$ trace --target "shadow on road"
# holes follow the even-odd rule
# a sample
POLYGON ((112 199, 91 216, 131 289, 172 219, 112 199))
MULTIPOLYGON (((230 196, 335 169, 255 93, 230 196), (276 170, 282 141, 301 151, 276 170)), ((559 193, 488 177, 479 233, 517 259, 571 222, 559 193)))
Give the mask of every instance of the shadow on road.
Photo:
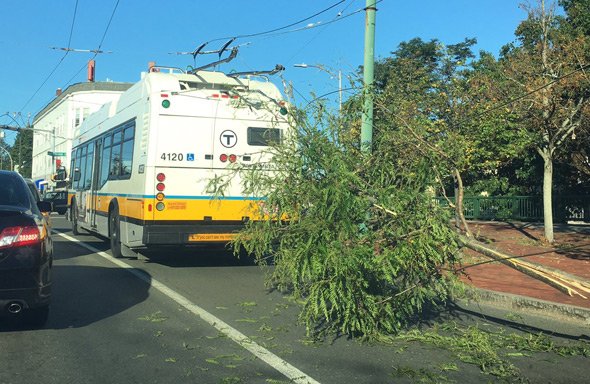
MULTIPOLYGON (((52 298, 49 321, 44 328, 49 329, 62 329, 83 327, 118 314, 146 300, 149 295, 148 291, 150 284, 138 279, 126 270, 118 268, 113 268, 93 266, 65 266, 55 265, 53 272, 52 298)), ((27 330, 19 317, 0 318, 0 331, 27 330)), ((137 271, 145 276, 147 281, 151 281, 151 277, 144 271, 137 271)))
POLYGON ((181 248, 162 248, 143 251, 140 253, 146 262, 155 263, 174 268, 195 267, 215 267, 256 266, 254 258, 246 254, 240 254, 239 258, 233 254, 233 251, 224 245, 210 245, 206 246, 200 246, 181 248))

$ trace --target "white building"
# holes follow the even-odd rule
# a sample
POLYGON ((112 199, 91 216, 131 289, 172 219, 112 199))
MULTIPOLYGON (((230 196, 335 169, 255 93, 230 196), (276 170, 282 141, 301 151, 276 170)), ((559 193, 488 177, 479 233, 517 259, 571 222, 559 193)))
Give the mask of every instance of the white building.
POLYGON ((69 168, 72 145, 72 140, 75 130, 88 115, 96 111, 103 105, 116 99, 125 91, 133 85, 132 83, 100 82, 87 82, 72 85, 62 92, 58 90, 54 99, 34 117, 33 124, 34 131, 32 165, 32 179, 44 189, 53 189, 56 185, 51 180, 51 176, 56 173, 57 166, 65 166, 68 176, 70 172, 69 168))

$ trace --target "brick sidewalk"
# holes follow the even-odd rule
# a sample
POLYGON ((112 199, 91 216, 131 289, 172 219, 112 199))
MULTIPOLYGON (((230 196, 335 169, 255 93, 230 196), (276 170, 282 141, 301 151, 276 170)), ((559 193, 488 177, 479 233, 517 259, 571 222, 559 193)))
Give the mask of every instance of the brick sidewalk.
MULTIPOLYGON (((517 223, 470 223, 473 233, 487 239, 489 247, 513 256, 523 256, 522 260, 530 261, 548 266, 582 278, 590 282, 590 236, 589 231, 590 227, 569 229, 568 226, 556 228, 555 244, 551 246, 545 245, 541 242, 542 236, 542 227, 529 224, 517 223)), ((476 287, 498 292, 514 294, 557 303, 571 305, 590 309, 590 294, 585 294, 588 300, 575 295, 571 297, 548 285, 524 274, 499 262, 493 262, 471 267, 465 269, 466 276, 461 277, 463 281, 476 287)), ((466 265, 491 259, 477 255, 470 250, 466 250, 464 264, 466 265)))

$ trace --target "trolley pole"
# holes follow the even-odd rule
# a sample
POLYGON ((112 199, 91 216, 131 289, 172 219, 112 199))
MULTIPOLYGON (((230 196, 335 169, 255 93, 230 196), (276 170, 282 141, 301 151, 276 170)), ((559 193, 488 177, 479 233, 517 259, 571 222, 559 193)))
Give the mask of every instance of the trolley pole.
POLYGON ((362 117, 361 134, 360 144, 362 153, 369 155, 372 151, 373 109, 373 93, 374 69, 374 52, 375 38, 376 0, 366 0, 366 14, 365 37, 364 59, 363 80, 364 104, 362 117))

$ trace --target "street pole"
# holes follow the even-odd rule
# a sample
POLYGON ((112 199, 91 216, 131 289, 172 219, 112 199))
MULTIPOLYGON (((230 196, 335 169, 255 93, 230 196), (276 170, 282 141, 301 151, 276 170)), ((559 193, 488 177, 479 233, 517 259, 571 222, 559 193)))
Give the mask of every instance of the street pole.
MULTIPOLYGON (((48 179, 53 181, 53 179, 51 176, 52 174, 57 173, 57 167, 56 165, 57 163, 55 155, 56 151, 56 129, 54 126, 52 129, 52 141, 53 155, 51 160, 52 162, 50 169, 50 174, 48 178, 48 179)), ((56 184, 54 180, 53 184, 52 189, 55 189, 56 184)))
POLYGON ((341 70, 338 70, 338 74, 339 90, 339 112, 341 115, 342 109, 342 75, 341 70))
MULTIPOLYGON (((329 74, 332 78, 335 77, 334 73, 331 71, 325 68, 325 66, 321 64, 308 64, 303 63, 299 64, 294 64, 294 67, 303 68, 316 68, 329 74)), ((337 74, 338 82, 339 105, 339 112, 343 111, 342 110, 342 74, 341 70, 338 70, 338 76, 337 74)))
POLYGON ((11 171, 14 170, 13 160, 9 152, 4 146, 0 146, 0 148, 4 150, 4 152, 8 155, 10 162, 10 169, 11 171))
POLYGON ((376 0, 366 0, 366 14, 365 37, 364 60, 363 80, 364 104, 362 117, 361 136, 360 144, 362 153, 366 154, 370 154, 372 150, 373 111, 373 89, 372 89, 374 77, 374 52, 375 38, 376 0))

